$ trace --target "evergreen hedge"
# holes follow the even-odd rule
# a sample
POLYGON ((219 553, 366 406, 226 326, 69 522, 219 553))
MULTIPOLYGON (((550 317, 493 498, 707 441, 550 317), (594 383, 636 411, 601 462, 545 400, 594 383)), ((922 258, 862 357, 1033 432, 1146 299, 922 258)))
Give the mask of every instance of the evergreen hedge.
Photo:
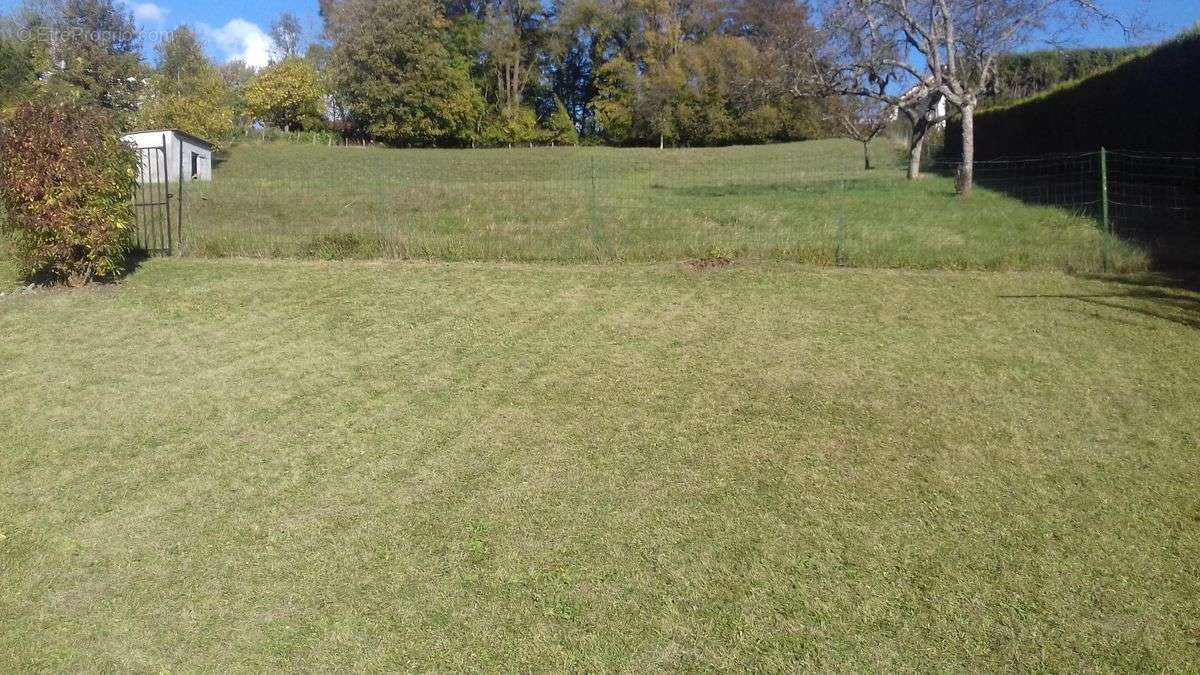
MULTIPOLYGON (((978 112, 976 119, 976 158, 981 159, 1095 151, 1102 147, 1150 152, 1200 154, 1200 91, 1194 86, 1200 79, 1200 32, 1193 32, 1174 40, 1142 56, 1136 57, 1101 73, 1001 108, 978 112)), ((950 158, 961 155, 961 124, 952 121, 947 133, 945 151, 950 158)))

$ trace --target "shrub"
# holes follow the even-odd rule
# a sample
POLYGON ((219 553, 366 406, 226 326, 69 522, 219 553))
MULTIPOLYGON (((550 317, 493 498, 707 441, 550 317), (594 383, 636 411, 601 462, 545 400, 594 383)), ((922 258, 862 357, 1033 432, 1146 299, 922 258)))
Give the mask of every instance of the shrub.
POLYGON ((132 198, 138 163, 135 150, 121 142, 112 118, 102 111, 71 104, 28 102, 20 104, 0 129, 0 197, 8 218, 0 223, 0 229, 11 236, 15 258, 23 275, 76 286, 88 284, 94 277, 117 274, 131 244, 133 215, 132 198))

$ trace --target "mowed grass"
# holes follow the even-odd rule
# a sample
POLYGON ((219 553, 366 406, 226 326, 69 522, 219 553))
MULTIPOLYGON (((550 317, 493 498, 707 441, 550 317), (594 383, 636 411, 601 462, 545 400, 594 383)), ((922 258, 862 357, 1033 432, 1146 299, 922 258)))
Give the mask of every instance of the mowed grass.
POLYGON ((0 299, 0 670, 789 670, 1195 670, 1200 668, 1200 361, 1200 297, 1182 291, 1061 275, 821 270, 774 263, 696 270, 684 265, 555 265, 152 260, 119 285, 0 299))
POLYGON ((867 267, 1095 271, 1103 268, 1106 245, 1111 269, 1129 271, 1145 269, 1149 257, 1134 245, 1104 238, 1093 221, 1055 208, 1035 206, 983 189, 968 201, 955 197, 952 178, 934 175, 916 184, 905 181, 895 149, 882 142, 873 150, 880 169, 863 171, 860 146, 851 142, 835 140, 767 146, 676 150, 589 148, 549 148, 477 150, 406 150, 244 142, 230 148, 216 169, 213 185, 190 184, 185 197, 186 251, 201 255, 222 255, 584 262, 677 260, 707 256, 867 267))

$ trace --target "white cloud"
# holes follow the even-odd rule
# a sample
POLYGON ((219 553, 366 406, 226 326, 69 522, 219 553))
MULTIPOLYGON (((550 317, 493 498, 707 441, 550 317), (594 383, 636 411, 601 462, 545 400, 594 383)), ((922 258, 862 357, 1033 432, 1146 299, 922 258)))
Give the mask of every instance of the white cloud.
POLYGON ((170 13, 170 9, 151 2, 137 2, 134 0, 121 0, 121 4, 127 7, 132 13, 136 22, 143 24, 160 25, 164 23, 168 14, 170 13))
POLYGON ((199 32, 207 38, 220 54, 224 61, 243 60, 249 67, 262 68, 269 64, 274 42, 258 25, 241 18, 236 18, 217 28, 205 23, 198 24, 199 32))

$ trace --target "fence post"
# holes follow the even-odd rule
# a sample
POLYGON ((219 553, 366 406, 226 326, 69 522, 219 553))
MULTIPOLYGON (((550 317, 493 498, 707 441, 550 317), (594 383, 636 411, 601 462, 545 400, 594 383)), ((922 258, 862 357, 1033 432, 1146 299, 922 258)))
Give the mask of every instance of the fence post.
POLYGON ((589 214, 589 220, 594 232, 596 228, 597 210, 596 177, 595 156, 589 153, 589 167, 590 171, 588 204, 589 214))
MULTIPOLYGON (((182 140, 181 140, 178 155, 178 191, 177 204, 178 214, 177 221, 179 252, 182 255, 183 247, 183 225, 184 191, 185 187, 184 176, 184 166, 182 140)), ((212 164, 212 154, 210 149, 209 158, 209 167, 211 172, 212 164)), ((174 250, 171 255, 175 255, 174 250)))
MULTIPOLYGON (((173 249, 170 191, 171 187, 169 172, 169 147, 166 133, 162 133, 163 155, 164 183, 163 192, 165 195, 164 204, 164 208, 166 216, 166 233, 167 255, 173 255, 173 249)), ((179 145, 177 153, 182 162, 182 139, 179 139, 179 145)), ((159 248, 163 242, 160 234, 158 244, 159 248)))
POLYGON ((1101 212, 1103 228, 1102 264, 1104 272, 1109 272, 1111 264, 1109 248, 1112 236, 1112 231, 1109 206, 1108 160, 1106 147, 1101 147, 1100 152, 1101 202, 1101 212))
POLYGON ((845 207, 845 180, 840 182, 840 192, 836 212, 836 236, 835 265, 841 267, 845 265, 844 254, 844 218, 843 211, 845 207))

